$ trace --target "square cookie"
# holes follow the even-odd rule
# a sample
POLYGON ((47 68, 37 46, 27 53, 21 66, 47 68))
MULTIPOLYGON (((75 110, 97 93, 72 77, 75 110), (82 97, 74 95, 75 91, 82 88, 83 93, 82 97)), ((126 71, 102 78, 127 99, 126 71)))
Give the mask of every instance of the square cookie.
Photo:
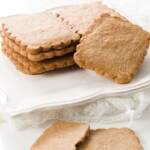
POLYGON ((150 34, 144 30, 140 27, 131 23, 130 22, 119 17, 113 17, 108 14, 104 14, 97 19, 95 21, 88 31, 82 38, 79 45, 77 47, 77 51, 74 56, 75 62, 81 67, 87 69, 93 70, 99 74, 104 75, 104 76, 117 82, 118 83, 126 83, 130 82, 139 69, 144 60, 147 50, 149 46, 150 38, 150 34))
POLYGON ((75 31, 81 35, 82 35, 88 30, 89 26, 93 23, 95 19, 105 13, 108 13, 113 16, 119 16, 119 14, 113 10, 114 9, 109 8, 105 5, 100 2, 96 1, 98 2, 93 2, 85 4, 76 5, 64 7, 64 8, 56 10, 55 13, 57 13, 59 16, 61 18, 71 26, 75 31))
POLYGON ((37 62, 38 61, 42 61, 48 59, 55 58, 53 57, 63 56, 70 53, 74 52, 76 50, 76 46, 72 45, 72 46, 61 49, 57 49, 53 50, 34 53, 31 53, 21 48, 21 47, 11 40, 6 36, 1 36, 4 38, 2 38, 4 43, 8 46, 15 52, 16 52, 21 55, 29 59, 29 60, 37 62))
POLYGON ((60 49, 68 47, 68 46, 77 44, 80 38, 80 36, 72 31, 72 29, 67 25, 59 18, 54 14, 51 13, 51 11, 45 11, 43 12, 34 14, 26 15, 22 15, 8 18, 3 21, 2 22, 2 32, 13 41, 21 47, 21 49, 25 49, 26 51, 35 52, 35 53, 41 51, 49 51, 53 49, 60 49))
POLYGON ((31 150, 75 150, 78 143, 82 142, 87 135, 89 131, 89 126, 85 124, 81 123, 69 122, 60 121, 58 121, 51 126, 53 127, 48 128, 35 143, 32 147, 31 150))

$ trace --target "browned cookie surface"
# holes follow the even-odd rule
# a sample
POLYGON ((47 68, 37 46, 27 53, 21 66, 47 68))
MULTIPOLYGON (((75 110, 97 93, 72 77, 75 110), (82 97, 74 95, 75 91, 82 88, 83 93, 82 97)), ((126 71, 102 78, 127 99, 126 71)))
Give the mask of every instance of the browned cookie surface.
POLYGON ((35 143, 32 147, 31 150, 74 150, 76 149, 76 145, 82 141, 83 141, 86 136, 87 136, 89 129, 88 125, 80 123, 69 122, 59 121, 52 125, 52 127, 48 128, 35 143))
POLYGON ((127 128, 123 128, 119 129, 115 128, 112 128, 108 129, 98 129, 94 131, 90 131, 90 135, 86 141, 78 147, 78 150, 143 150, 143 148, 138 138, 132 130, 127 128))
POLYGON ((53 58, 57 56, 62 56, 66 54, 71 53, 75 51, 76 47, 77 46, 73 45, 72 46, 61 49, 58 49, 46 51, 35 53, 33 53, 33 54, 23 49, 18 45, 7 37, 8 36, 3 36, 3 40, 6 44, 7 46, 11 47, 12 50, 18 53, 23 56, 27 57, 29 60, 34 61, 44 61, 42 60, 53 58))
POLYGON ((13 50, 7 45, 3 43, 2 48, 3 52, 7 55, 16 67, 19 70, 27 74, 39 74, 53 70, 61 68, 63 68, 71 66, 75 64, 73 58, 73 54, 71 53, 60 57, 52 58, 54 59, 49 59, 42 61, 37 62, 29 60, 29 59, 21 55, 13 50))
POLYGON ((146 55, 150 40, 150 34, 138 26, 133 24, 118 17, 113 17, 108 14, 104 14, 96 20, 87 33, 82 38, 79 45, 77 47, 77 51, 74 56, 75 62, 81 67, 86 69, 90 69, 95 71, 99 74, 101 74, 110 79, 114 80, 119 83, 126 83, 130 82, 134 75, 136 74, 144 60, 145 55, 146 55))

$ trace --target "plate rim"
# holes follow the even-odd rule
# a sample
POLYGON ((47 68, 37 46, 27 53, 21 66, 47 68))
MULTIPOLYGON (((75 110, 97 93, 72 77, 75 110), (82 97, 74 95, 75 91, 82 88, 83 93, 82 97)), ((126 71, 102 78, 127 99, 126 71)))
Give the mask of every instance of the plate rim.
MULTIPOLYGON (((53 103, 50 102, 42 104, 36 105, 29 107, 27 107, 21 110, 17 110, 11 109, 11 106, 6 106, 6 102, 5 105, 5 107, 7 111, 8 115, 10 115, 12 117, 27 113, 30 113, 37 110, 41 110, 47 108, 50 110, 54 110, 62 108, 73 107, 71 106, 76 106, 93 102, 100 99, 107 98, 112 96, 113 97, 123 95, 134 94, 134 93, 142 91, 142 90, 150 88, 150 78, 149 80, 135 86, 128 87, 117 90, 119 89, 117 89, 107 92, 102 92, 102 93, 98 91, 93 93, 87 96, 85 96, 78 98, 73 99, 69 101, 64 101, 60 102, 60 101, 53 103), (10 109, 9 111, 7 110, 10 109), (128 90, 126 89, 128 88, 128 90)), ((6 96, 8 95, 4 92, 4 93, 6 96)))

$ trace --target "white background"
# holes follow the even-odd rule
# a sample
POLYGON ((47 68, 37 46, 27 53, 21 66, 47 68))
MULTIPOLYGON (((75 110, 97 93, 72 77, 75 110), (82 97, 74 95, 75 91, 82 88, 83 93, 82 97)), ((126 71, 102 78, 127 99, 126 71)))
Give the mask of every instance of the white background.
MULTIPOLYGON (((60 6, 63 5, 71 4, 75 4, 81 2, 87 2, 92 0, 0 0, 0 17, 2 17, 10 15, 27 13, 34 12, 60 6)), ((15 129, 13 126, 6 123, 0 123, 0 150, 29 150, 31 145, 34 141, 41 133, 43 131, 44 127, 32 129, 20 130, 15 129)), ((150 28, 150 4, 149 0, 123 0, 119 1, 115 0, 104 0, 120 11, 125 15, 136 21, 140 19, 142 21, 137 21, 138 24, 143 25, 149 30, 150 28), (128 14, 132 14, 132 16, 130 15, 128 14)), ((105 126, 104 125, 96 124, 95 127, 106 127, 111 126, 116 127, 125 126, 133 128, 137 133, 140 137, 143 144, 145 148, 145 150, 149 150, 150 148, 150 142, 148 142, 150 137, 150 110, 147 110, 144 115, 141 119, 133 122, 122 123, 109 125, 105 126)))

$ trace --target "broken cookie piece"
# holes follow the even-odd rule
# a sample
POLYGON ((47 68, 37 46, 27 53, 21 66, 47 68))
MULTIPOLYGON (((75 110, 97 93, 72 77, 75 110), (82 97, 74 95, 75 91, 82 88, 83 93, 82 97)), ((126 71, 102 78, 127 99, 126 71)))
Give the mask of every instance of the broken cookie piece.
POLYGON ((130 22, 119 17, 113 17, 108 14, 104 14, 95 20, 94 24, 89 28, 89 30, 82 38, 79 45, 77 47, 77 51, 74 56, 75 62, 81 67, 87 69, 93 70, 99 74, 101 74, 108 78, 113 80, 119 83, 126 83, 130 82, 139 69, 144 60, 147 50, 149 46, 150 38, 150 34, 144 30, 140 27, 131 23, 130 22))
POLYGON ((111 128, 109 129, 98 129, 94 131, 90 131, 90 135, 86 141, 80 145, 79 144, 78 150, 143 150, 143 148, 138 138, 132 130, 127 128, 121 128, 119 129, 115 128, 111 128))
POLYGON ((53 127, 48 128, 35 143, 32 147, 31 150, 75 150, 78 143, 82 142, 87 135, 89 130, 89 126, 85 124, 81 123, 70 122, 58 121, 51 126, 53 127))

